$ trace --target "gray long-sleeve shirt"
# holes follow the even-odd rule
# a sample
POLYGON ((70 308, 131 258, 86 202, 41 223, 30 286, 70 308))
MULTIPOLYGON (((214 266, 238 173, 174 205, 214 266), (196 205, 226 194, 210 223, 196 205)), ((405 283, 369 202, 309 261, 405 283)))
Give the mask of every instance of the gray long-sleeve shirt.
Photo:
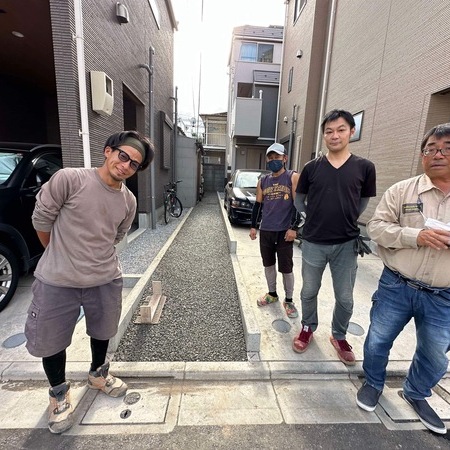
POLYGON ((38 194, 35 209, 32 216, 33 224, 36 230, 50 232, 50 241, 35 270, 35 277, 47 284, 68 287, 90 287, 103 285, 121 276, 121 269, 114 245, 122 240, 131 226, 136 210, 136 198, 123 183, 120 190, 113 189, 103 182, 95 169, 66 168, 60 170, 44 185, 38 194))

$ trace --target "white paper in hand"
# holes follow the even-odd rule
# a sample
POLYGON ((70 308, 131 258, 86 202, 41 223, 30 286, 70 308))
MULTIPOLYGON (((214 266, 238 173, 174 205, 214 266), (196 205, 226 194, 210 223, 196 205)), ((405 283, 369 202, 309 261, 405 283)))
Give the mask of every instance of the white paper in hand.
POLYGON ((435 219, 429 218, 427 220, 426 218, 425 225, 426 227, 432 229, 437 229, 441 230, 450 231, 450 223, 447 224, 435 219))

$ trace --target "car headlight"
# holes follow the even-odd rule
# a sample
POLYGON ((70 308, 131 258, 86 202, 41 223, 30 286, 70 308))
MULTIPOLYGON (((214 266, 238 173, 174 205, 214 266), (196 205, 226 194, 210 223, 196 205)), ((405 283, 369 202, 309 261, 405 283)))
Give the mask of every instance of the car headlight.
POLYGON ((231 205, 232 207, 245 208, 251 208, 251 205, 249 201, 245 200, 235 199, 237 198, 232 198, 231 201, 231 205))

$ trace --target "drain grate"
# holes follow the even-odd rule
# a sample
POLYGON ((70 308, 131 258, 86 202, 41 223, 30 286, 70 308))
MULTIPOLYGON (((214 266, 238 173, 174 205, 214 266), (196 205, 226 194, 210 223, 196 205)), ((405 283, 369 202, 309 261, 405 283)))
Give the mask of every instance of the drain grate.
POLYGON ((131 410, 127 409, 123 410, 120 414, 120 417, 123 419, 128 419, 131 415, 131 410))

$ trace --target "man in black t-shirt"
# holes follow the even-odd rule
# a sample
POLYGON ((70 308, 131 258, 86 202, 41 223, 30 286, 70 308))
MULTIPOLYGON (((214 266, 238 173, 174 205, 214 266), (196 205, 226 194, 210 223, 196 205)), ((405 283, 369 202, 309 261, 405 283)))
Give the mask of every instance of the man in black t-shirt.
POLYGON ((301 173, 296 192, 295 205, 300 213, 306 213, 306 221, 303 229, 302 258, 302 272, 303 284, 301 292, 302 312, 302 329, 293 342, 293 351, 301 353, 306 350, 318 325, 317 299, 324 269, 329 264, 333 282, 335 300, 330 341, 336 350, 339 358, 344 364, 355 365, 355 357, 351 347, 346 340, 346 333, 353 310, 353 291, 357 268, 357 252, 354 248, 359 235, 358 218, 367 206, 369 198, 376 196, 376 174, 374 164, 368 160, 350 153, 349 142, 355 131, 355 122, 351 113, 344 110, 333 110, 326 114, 321 123, 322 132, 328 152, 307 163, 301 173))

